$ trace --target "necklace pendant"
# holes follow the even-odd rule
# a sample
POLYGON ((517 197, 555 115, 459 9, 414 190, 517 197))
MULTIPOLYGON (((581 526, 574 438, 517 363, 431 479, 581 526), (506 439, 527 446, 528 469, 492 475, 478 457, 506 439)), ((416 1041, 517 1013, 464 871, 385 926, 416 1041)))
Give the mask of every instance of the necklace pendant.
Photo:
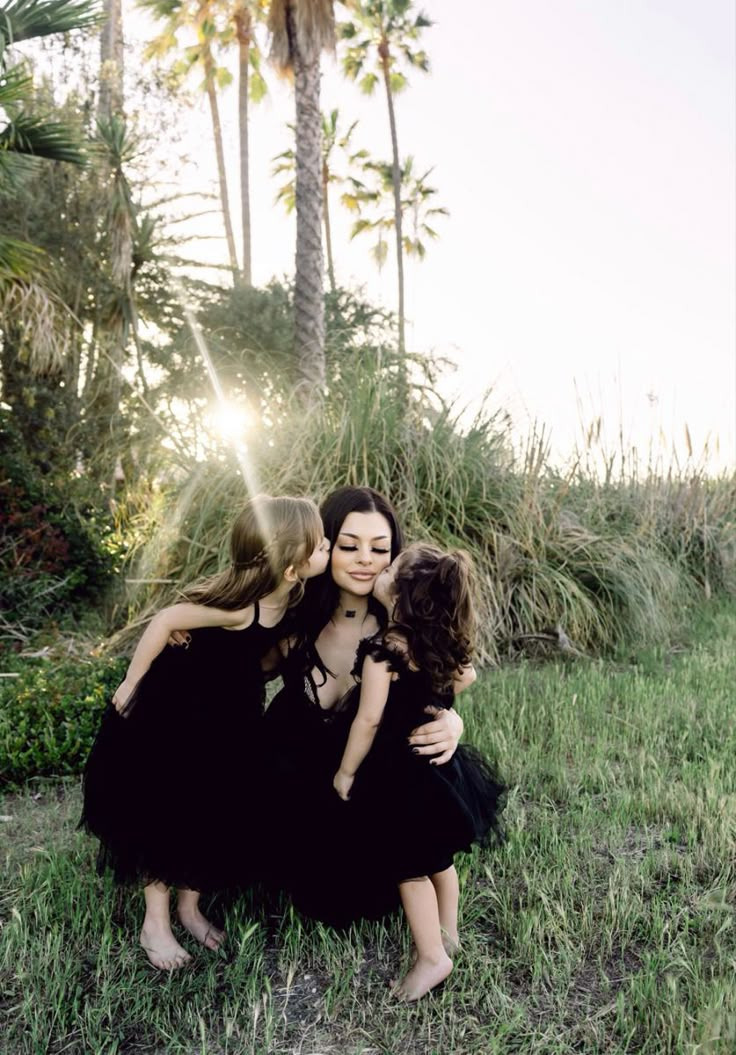
POLYGON ((357 610, 346 610, 345 613, 345 617, 348 618, 355 618, 356 614, 357 614, 357 610))

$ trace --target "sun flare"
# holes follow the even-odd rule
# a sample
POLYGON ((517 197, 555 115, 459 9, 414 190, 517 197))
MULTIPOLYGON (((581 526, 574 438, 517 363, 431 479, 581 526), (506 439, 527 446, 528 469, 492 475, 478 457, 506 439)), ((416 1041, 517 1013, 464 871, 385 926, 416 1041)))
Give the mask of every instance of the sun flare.
POLYGON ((233 444, 242 443, 250 424, 250 418, 245 408, 234 403, 223 402, 217 404, 208 416, 208 426, 212 432, 226 442, 233 444))

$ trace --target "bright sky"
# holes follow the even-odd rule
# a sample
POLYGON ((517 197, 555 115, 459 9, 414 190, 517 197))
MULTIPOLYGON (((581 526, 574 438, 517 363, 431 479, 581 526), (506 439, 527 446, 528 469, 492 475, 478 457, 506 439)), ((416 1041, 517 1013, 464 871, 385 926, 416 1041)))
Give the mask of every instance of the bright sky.
MULTIPOLYGON (((468 402, 492 385, 492 403, 507 407, 521 433, 535 421, 550 428, 554 451, 564 458, 583 427, 602 414, 608 449, 617 449, 619 433, 646 458, 651 445, 668 463, 673 441, 684 459, 686 424, 697 456, 709 442, 712 471, 736 466, 736 30, 734 0, 522 0, 467 0, 461 5, 426 0, 420 5, 436 23, 423 37, 433 68, 430 76, 412 72, 410 89, 396 101, 401 155, 413 154, 421 171, 434 165, 431 181, 452 216, 437 223, 442 235, 423 263, 407 265, 408 337, 413 348, 449 354, 459 366, 448 386, 468 402)), ((294 118, 291 92, 271 74, 269 97, 253 111, 251 128, 254 279, 259 284, 293 271, 294 223, 274 201, 276 185, 270 176, 271 158, 291 144, 285 124, 294 118)), ((322 109, 339 107, 346 123, 360 119, 353 141, 381 159, 391 157, 385 96, 365 97, 325 58, 322 109)), ((380 277, 368 255, 370 240, 349 242, 350 218, 333 205, 337 280, 364 285, 371 297, 395 307, 395 279, 391 259, 380 277)), ((201 186, 214 183, 214 157, 205 144, 210 127, 203 100, 197 100, 189 136, 199 169, 189 177, 201 186)), ((234 86, 223 98, 223 118, 230 159, 231 199, 237 208, 237 118, 234 86)), ((140 14, 127 27, 141 33, 140 14)))

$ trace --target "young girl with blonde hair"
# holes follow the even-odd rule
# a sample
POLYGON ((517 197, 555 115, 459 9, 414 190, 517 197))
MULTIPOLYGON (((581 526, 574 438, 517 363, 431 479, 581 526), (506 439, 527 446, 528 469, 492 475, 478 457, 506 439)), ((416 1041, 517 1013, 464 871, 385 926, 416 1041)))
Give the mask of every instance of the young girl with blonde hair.
POLYGON ((259 496, 250 501, 232 526, 229 566, 215 576, 184 591, 185 601, 162 610, 153 618, 139 642, 123 682, 105 714, 85 769, 82 826, 100 839, 98 870, 111 869, 117 883, 144 885, 146 909, 140 940, 153 966, 171 971, 191 959, 171 930, 168 888, 178 888, 177 911, 182 927, 208 948, 217 948, 224 937, 199 911, 199 894, 246 881, 254 872, 259 843, 257 742, 264 701, 261 657, 290 631, 289 611, 302 596, 304 581, 325 571, 330 553, 316 505, 304 498, 259 496), (174 629, 192 631, 192 649, 165 647, 174 629))

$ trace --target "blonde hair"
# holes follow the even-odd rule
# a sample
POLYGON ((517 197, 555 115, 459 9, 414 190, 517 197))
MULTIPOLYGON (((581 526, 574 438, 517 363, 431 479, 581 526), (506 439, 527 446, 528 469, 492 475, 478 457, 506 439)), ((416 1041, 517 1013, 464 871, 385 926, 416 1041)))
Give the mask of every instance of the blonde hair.
MULTIPOLYGON (((187 588, 184 592, 186 599, 195 603, 231 610, 242 608, 273 591, 282 582, 284 573, 290 566, 297 567, 308 559, 323 538, 323 528, 318 508, 309 498, 259 496, 251 499, 233 524, 230 539, 231 564, 225 570, 187 588)), ((303 582, 297 581, 288 603, 297 604, 303 594, 303 582)))

